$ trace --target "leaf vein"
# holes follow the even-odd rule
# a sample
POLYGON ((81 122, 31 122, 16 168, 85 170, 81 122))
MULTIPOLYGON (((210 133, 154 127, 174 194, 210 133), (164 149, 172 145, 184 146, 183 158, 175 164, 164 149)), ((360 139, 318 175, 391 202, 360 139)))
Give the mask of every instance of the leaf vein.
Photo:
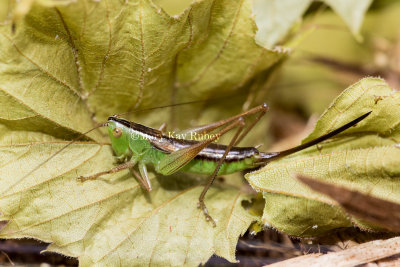
MULTIPOLYGON (((55 7, 55 10, 60 19, 61 22, 66 32, 69 42, 70 45, 72 49, 73 58, 74 58, 75 65, 79 87, 79 91, 82 92, 83 92, 83 85, 81 77, 81 67, 79 61, 78 49, 76 47, 75 42, 74 42, 70 31, 61 13, 58 8, 55 7)), ((81 99, 81 95, 79 93, 79 95, 81 99)))
POLYGON ((81 134, 81 132, 76 131, 76 130, 64 125, 62 125, 55 121, 37 112, 31 107, 23 102, 18 98, 14 95, 12 94, 8 91, 3 88, 0 87, 0 90, 4 92, 6 94, 10 96, 16 101, 23 106, 29 109, 34 113, 37 114, 31 117, 37 117, 35 116, 42 118, 51 122, 58 126, 58 127, 67 129, 72 132, 79 134, 81 134))
POLYGON ((65 87, 71 91, 77 96, 80 98, 80 95, 77 90, 72 87, 65 82, 62 81, 57 78, 52 74, 40 66, 36 63, 30 58, 24 54, 14 42, 13 40, 6 35, 0 32, 5 38, 9 40, 18 53, 32 64, 37 67, 37 69, 46 75, 46 76, 55 81, 61 85, 65 87))
POLYGON ((145 221, 151 217, 159 212, 159 210, 166 206, 168 204, 175 200, 179 197, 192 190, 197 189, 198 185, 190 187, 189 188, 180 192, 176 195, 164 202, 150 213, 142 218, 145 218, 139 223, 138 224, 136 228, 129 232, 129 233, 126 238, 120 241, 114 248, 110 250, 101 257, 97 262, 101 261, 103 259, 122 245, 123 241, 124 242, 135 232, 143 225, 145 221))
POLYGON ((228 35, 224 40, 223 44, 213 59, 198 73, 196 77, 195 77, 190 81, 181 86, 185 86, 184 87, 190 86, 198 82, 212 66, 221 56, 223 53, 229 42, 229 41, 233 34, 238 21, 240 12, 243 4, 243 0, 241 0, 237 11, 234 18, 231 29, 228 35))
POLYGON ((140 58, 141 63, 141 72, 139 80, 139 90, 136 102, 134 105, 134 109, 135 109, 139 106, 141 102, 143 97, 143 93, 145 85, 145 76, 146 70, 145 72, 146 65, 146 61, 144 44, 143 21, 142 23, 143 16, 142 11, 143 13, 142 1, 140 1, 139 6, 139 15, 140 35, 141 59, 140 58))
POLYGON ((109 37, 108 45, 106 54, 103 58, 101 65, 101 67, 98 79, 94 87, 91 91, 91 94, 95 93, 95 92, 101 83, 104 77, 105 66, 110 55, 112 43, 112 38, 113 38, 112 34, 112 30, 111 23, 109 15, 110 10, 109 9, 108 0, 105 0, 106 11, 106 15, 109 33, 108 35, 109 37))

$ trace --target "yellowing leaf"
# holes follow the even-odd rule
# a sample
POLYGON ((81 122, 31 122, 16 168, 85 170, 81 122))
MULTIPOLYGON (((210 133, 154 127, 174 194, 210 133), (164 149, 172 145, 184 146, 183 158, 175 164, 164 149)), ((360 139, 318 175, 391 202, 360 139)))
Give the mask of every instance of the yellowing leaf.
POLYGON ((164 9, 169 15, 174 16, 181 14, 184 10, 190 6, 190 4, 195 0, 154 0, 154 3, 158 5, 164 9))
POLYGON ((400 204, 399 204, 378 198, 372 196, 355 190, 350 190, 344 187, 339 186, 316 180, 305 176, 297 175, 297 179, 311 188, 316 191, 327 195, 338 203, 347 213, 352 215, 357 218, 361 219, 380 226, 391 231, 396 232, 400 232, 400 204))
POLYGON ((317 123, 314 131, 304 142, 329 132, 367 112, 372 111, 370 115, 356 126, 349 129, 332 140, 279 161, 271 163, 258 171, 247 174, 246 178, 255 189, 263 192, 266 203, 262 220, 266 224, 291 235, 300 236, 316 236, 337 228, 349 227, 354 224, 364 229, 377 230, 382 229, 353 218, 349 218, 329 197, 315 192, 295 179, 294 175, 297 173, 316 178, 354 190, 397 203, 400 202, 399 184, 400 172, 400 119, 400 93, 389 88, 385 82, 379 79, 371 78, 366 78, 345 90, 332 104, 317 123))
MULTIPOLYGON (((54 158, 53 163, 49 162, 20 184, 1 196, 0 202, 3 218, 10 221, 2 230, 0 238, 30 237, 54 243, 47 249, 78 258, 83 266, 102 265, 147 265, 162 266, 166 264, 181 266, 196 266, 200 263, 205 263, 211 255, 215 253, 235 262, 235 250, 238 236, 244 233, 255 217, 250 215, 240 204, 247 197, 234 187, 224 186, 213 188, 206 199, 210 211, 217 221, 217 227, 213 228, 205 219, 201 210, 197 208, 198 197, 202 189, 197 180, 180 174, 173 177, 152 177, 153 193, 145 194, 136 181, 125 171, 99 180, 82 183, 77 180, 77 176, 90 174, 113 167, 113 157, 109 146, 86 143, 79 143, 54 158)), ((2 188, 9 186, 13 181, 10 177, 17 179, 26 173, 26 167, 38 165, 66 143, 53 143, 6 146, 0 147, 0 154, 7 155, 0 164, 0 173, 2 188), (23 170, 16 175, 14 170, 23 170)))
MULTIPOLYGON (((16 33, 12 35, 10 25, 3 26, 0 31, 0 41, 2 48, 0 52, 1 81, 0 88, 23 102, 32 106, 37 113, 42 114, 57 123, 82 132, 93 126, 91 117, 103 122, 110 115, 135 109, 202 99, 225 97, 240 93, 248 93, 249 84, 257 74, 267 70, 281 59, 284 54, 267 50, 257 45, 254 40, 256 27, 252 18, 249 1, 204 1, 195 3, 179 16, 171 17, 149 0, 128 2, 120 1, 80 1, 74 3, 47 8, 34 1, 30 14, 16 25, 16 33)), ((184 120, 201 117, 202 105, 198 105, 186 116, 181 115, 177 119, 184 120)), ((144 118, 144 122, 161 123, 169 120, 169 111, 153 119, 144 118)))
POLYGON ((182 173, 169 177, 152 176, 153 190, 151 194, 146 194, 128 172, 112 174, 96 181, 78 182, 77 177, 107 170, 115 166, 111 148, 100 130, 92 132, 41 166, 52 155, 66 144, 111 115, 136 109, 222 97, 224 101, 217 108, 205 109, 212 101, 206 101, 177 113, 161 110, 145 115, 135 114, 135 120, 158 128, 162 121, 185 128, 193 121, 212 119, 236 112, 246 100, 246 96, 264 85, 269 74, 286 54, 276 51, 271 51, 257 45, 254 39, 256 27, 252 17, 250 1, 207 0, 195 2, 177 16, 172 17, 150 0, 134 1, 119 1, 115 0, 93 1, 80 0, 72 3, 33 1, 25 16, 15 22, 15 33, 9 23, 0 26, 0 201, 1 220, 10 220, 0 233, 1 238, 31 237, 52 243, 48 250, 79 258, 82 266, 103 265, 155 265, 196 266, 206 262, 213 253, 235 262, 235 249, 238 238, 256 218, 243 209, 242 201, 248 198, 238 188, 223 184, 217 185, 207 194, 206 201, 210 212, 217 221, 217 228, 206 222, 202 213, 196 206, 204 178, 188 176, 182 173), (233 102, 225 101, 234 94, 241 98, 233 102))

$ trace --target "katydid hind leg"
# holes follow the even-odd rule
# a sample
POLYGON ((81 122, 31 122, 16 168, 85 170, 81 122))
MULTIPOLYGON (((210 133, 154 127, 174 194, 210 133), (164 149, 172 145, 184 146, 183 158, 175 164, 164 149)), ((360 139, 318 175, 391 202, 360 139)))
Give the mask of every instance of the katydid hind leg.
POLYGON ((231 149, 237 141, 241 136, 241 133, 245 125, 244 122, 243 118, 239 118, 240 123, 238 128, 234 136, 231 140, 228 146, 227 146, 223 155, 219 160, 217 165, 207 182, 203 189, 203 190, 199 197, 198 207, 202 210, 205 216, 207 221, 209 221, 213 224, 214 228, 216 225, 215 221, 209 213, 205 203, 204 200, 206 194, 209 189, 213 183, 226 157, 231 149))
POLYGON ((185 165, 197 155, 200 151, 206 147, 217 138, 234 128, 239 127, 235 135, 226 149, 224 155, 219 161, 213 173, 210 177, 201 194, 199 197, 198 207, 204 212, 207 220, 212 222, 213 226, 217 225, 210 215, 204 201, 205 195, 215 179, 225 159, 232 147, 243 139, 262 117, 267 112, 268 108, 266 104, 264 104, 230 118, 206 125, 201 126, 184 131, 186 132, 207 133, 224 126, 228 125, 217 133, 214 137, 186 148, 176 151, 166 156, 159 164, 159 171, 165 175, 171 174, 177 171, 185 165), (259 113, 255 120, 243 131, 245 125, 244 122, 244 117, 259 113))
POLYGON ((268 107, 266 104, 262 104, 264 105, 259 106, 259 110, 258 112, 259 114, 256 118, 250 125, 245 128, 243 132, 239 135, 236 141, 233 145, 234 146, 238 145, 243 139, 254 127, 266 113, 268 111, 268 107))
MULTIPOLYGON (((242 135, 246 135, 254 126, 263 115, 267 112, 269 108, 268 108, 267 104, 263 104, 241 113, 232 117, 215 122, 208 124, 195 127, 183 130, 178 132, 180 134, 204 134, 209 133, 240 118, 244 118, 251 115, 259 113, 260 114, 256 119, 248 128, 249 129, 244 131, 242 135)), ((237 143, 241 141, 243 137, 239 137, 237 143)))

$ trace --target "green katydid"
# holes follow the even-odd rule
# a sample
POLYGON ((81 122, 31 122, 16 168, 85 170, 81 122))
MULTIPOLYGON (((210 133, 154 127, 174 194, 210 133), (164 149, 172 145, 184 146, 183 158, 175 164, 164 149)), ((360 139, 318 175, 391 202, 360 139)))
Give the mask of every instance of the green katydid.
MULTIPOLYGON (((294 153, 317 144, 338 134, 355 125, 368 116, 371 112, 365 114, 342 126, 314 140, 284 151, 267 153, 261 152, 254 147, 235 147, 242 140, 268 110, 267 104, 263 104, 233 117, 209 124, 186 130, 185 133, 196 134, 205 134, 220 129, 217 133, 202 141, 183 139, 164 134, 164 128, 159 130, 120 118, 116 115, 109 117, 107 122, 83 134, 103 126, 107 127, 113 150, 118 160, 123 163, 109 170, 94 174, 87 177, 79 177, 80 181, 93 180, 103 175, 114 173, 127 169, 131 170, 131 172, 146 191, 150 192, 152 188, 148 175, 147 166, 152 164, 156 172, 163 175, 170 175, 178 171, 205 174, 211 175, 200 195, 198 205, 203 211, 207 220, 215 226, 215 222, 208 212, 204 200, 206 194, 216 176, 254 169, 267 164, 272 161, 294 153), (235 135, 227 146, 215 144, 214 141, 234 128, 237 128, 235 135), (246 127, 245 117, 258 114, 254 121, 246 127), (137 165, 139 173, 134 169, 137 165)), ((71 142, 22 178, 19 182, 74 142, 71 142)))

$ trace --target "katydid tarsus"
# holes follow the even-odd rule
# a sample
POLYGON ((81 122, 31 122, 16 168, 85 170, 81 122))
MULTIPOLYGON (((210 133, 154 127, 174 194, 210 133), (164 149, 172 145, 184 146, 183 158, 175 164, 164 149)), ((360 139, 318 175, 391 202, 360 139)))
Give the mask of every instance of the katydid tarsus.
MULTIPOLYGON (((272 161, 297 152, 322 142, 338 134, 355 125, 368 116, 371 112, 366 113, 342 126, 314 140, 284 151, 267 153, 261 152, 254 147, 237 147, 238 143, 244 138, 268 110, 267 104, 263 104, 235 116, 220 121, 186 130, 184 133, 189 133, 189 136, 212 133, 218 130, 215 134, 209 134, 207 139, 202 140, 184 139, 175 137, 165 133, 165 124, 159 130, 120 118, 116 115, 109 117, 107 122, 97 127, 106 126, 115 155, 121 164, 111 169, 85 177, 78 177, 80 181, 94 180, 103 175, 114 173, 127 169, 133 174, 144 189, 149 192, 153 189, 148 175, 147 167, 152 164, 155 171, 162 175, 170 175, 178 171, 205 174, 211 175, 199 197, 198 206, 204 213, 207 220, 215 226, 215 222, 208 212, 204 199, 207 192, 217 175, 222 175, 242 171, 254 169, 267 164, 272 161), (221 136, 234 129, 236 131, 228 146, 212 143, 221 136), (257 115, 251 124, 246 125, 245 119, 251 115, 257 115)), ((28 176, 61 151, 74 142, 74 140, 67 145, 22 178, 28 176)))

